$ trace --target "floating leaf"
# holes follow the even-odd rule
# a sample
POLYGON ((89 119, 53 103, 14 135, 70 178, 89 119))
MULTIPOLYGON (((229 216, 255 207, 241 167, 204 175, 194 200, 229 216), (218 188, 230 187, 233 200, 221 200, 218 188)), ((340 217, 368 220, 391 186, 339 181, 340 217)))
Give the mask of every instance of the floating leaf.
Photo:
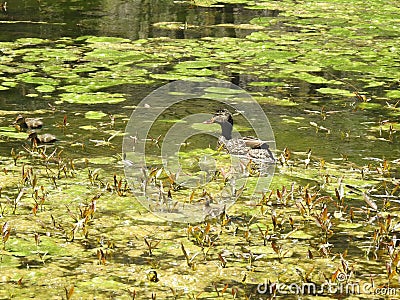
POLYGON ((326 79, 322 77, 309 74, 310 73, 303 72, 301 72, 296 74, 293 76, 309 83, 318 84, 329 83, 329 80, 326 79))
POLYGON ((363 102, 358 104, 358 107, 362 109, 369 109, 373 110, 382 109, 382 105, 378 103, 368 102, 363 102))
POLYGON ((37 87, 36 86, 36 90, 42 93, 50 93, 54 91, 55 91, 55 87, 51 85, 41 85, 37 87))
POLYGON ((241 89, 224 88, 222 87, 209 87, 204 89, 204 91, 211 93, 226 94, 241 94, 245 92, 241 89))
POLYGON ((101 111, 87 111, 85 114, 85 118, 89 119, 93 119, 97 120, 101 119, 106 116, 108 115, 106 114, 101 111))
POLYGON ((57 85, 59 84, 58 80, 51 78, 47 77, 43 77, 35 76, 37 74, 34 72, 26 72, 28 73, 19 74, 15 77, 25 83, 43 85, 57 85))
POLYGON ((2 86, 5 87, 15 87, 19 84, 17 82, 13 81, 6 81, 2 83, 2 86))
POLYGON ((116 37, 110 37, 104 36, 102 37, 92 36, 90 37, 86 37, 86 42, 91 43, 110 43, 117 44, 124 43, 128 43, 131 41, 128 39, 116 37))
POLYGON ((265 26, 270 26, 270 25, 273 20, 272 18, 268 17, 259 17, 255 18, 251 20, 250 19, 250 24, 253 24, 265 26))
POLYGON ((265 97, 255 97, 256 100, 260 103, 267 103, 272 105, 283 106, 295 106, 300 105, 294 102, 289 99, 285 99, 277 98, 272 96, 269 96, 265 97))
POLYGON ((27 97, 34 98, 39 97, 39 94, 34 93, 30 93, 25 95, 27 97))
POLYGON ((18 39, 14 42, 18 44, 29 45, 38 45, 42 44, 47 43, 50 41, 46 39, 36 38, 20 38, 18 39))
POLYGON ((400 90, 390 90, 392 91, 388 91, 386 94, 387 97, 393 99, 399 99, 400 97, 400 90))
POLYGON ((192 29, 198 28, 200 27, 196 25, 179 22, 159 22, 151 24, 155 27, 161 28, 169 30, 175 30, 192 29))
POLYGON ((320 88, 316 90, 319 91, 317 92, 324 94, 339 95, 349 97, 354 97, 354 93, 347 90, 338 89, 332 88, 320 88))
POLYGON ((243 24, 237 23, 222 23, 214 25, 214 27, 218 27, 231 28, 247 30, 260 30, 264 29, 264 27, 259 25, 254 24, 250 24, 242 23, 243 24))
POLYGON ((82 125, 84 126, 79 126, 80 129, 87 130, 97 130, 97 128, 95 126, 91 125, 82 125))
POLYGON ((267 33, 259 31, 255 31, 257 32, 253 32, 249 35, 245 37, 248 39, 254 41, 260 41, 268 40, 270 39, 270 35, 267 33))
POLYGON ((28 138, 28 134, 24 132, 16 132, 15 128, 11 127, 0 127, 0 136, 17 139, 26 139, 28 138))
POLYGON ((122 102, 126 100, 122 94, 116 94, 118 93, 113 94, 104 92, 100 92, 96 93, 90 93, 82 94, 68 93, 60 94, 61 100, 66 102, 78 104, 91 104, 106 103, 110 104, 122 102))
POLYGON ((134 50, 122 51, 118 49, 101 48, 97 48, 90 52, 87 53, 85 58, 94 61, 98 60, 106 62, 108 66, 112 62, 119 62, 117 63, 126 62, 130 62, 130 63, 142 61, 151 58, 150 56, 142 51, 138 50, 134 50))

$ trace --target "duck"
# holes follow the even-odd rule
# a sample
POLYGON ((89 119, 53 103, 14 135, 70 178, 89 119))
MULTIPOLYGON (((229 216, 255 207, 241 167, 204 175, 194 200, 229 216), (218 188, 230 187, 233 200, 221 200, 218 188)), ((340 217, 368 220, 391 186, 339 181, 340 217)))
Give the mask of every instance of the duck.
POLYGON ((255 137, 248 136, 239 138, 232 138, 233 123, 233 117, 231 113, 226 109, 221 109, 216 111, 216 113, 210 119, 203 122, 205 124, 219 124, 221 128, 221 135, 218 140, 219 145, 223 146, 228 153, 236 155, 245 155, 254 160, 261 161, 266 161, 275 162, 275 159, 271 151, 267 142, 255 137))
POLYGON ((39 135, 38 136, 37 132, 33 132, 29 134, 28 139, 30 139, 31 140, 33 144, 41 144, 52 143, 58 140, 57 139, 54 135, 48 133, 39 135))
POLYGON ((34 129, 39 129, 43 127, 43 122, 40 120, 36 118, 25 118, 24 116, 20 115, 18 115, 14 123, 15 124, 21 129, 23 130, 34 129))

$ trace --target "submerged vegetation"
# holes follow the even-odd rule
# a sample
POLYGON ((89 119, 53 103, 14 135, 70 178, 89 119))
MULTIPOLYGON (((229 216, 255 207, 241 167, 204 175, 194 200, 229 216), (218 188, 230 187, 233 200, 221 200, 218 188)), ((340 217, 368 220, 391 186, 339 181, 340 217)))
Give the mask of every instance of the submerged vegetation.
MULTIPOLYGON (((399 99, 399 27, 396 17, 400 8, 395 2, 375 0, 367 5, 360 1, 206 1, 173 4, 192 8, 205 7, 209 14, 232 5, 241 10, 260 12, 244 23, 216 22, 212 24, 189 18, 183 22, 157 22, 153 27, 174 32, 206 34, 196 39, 177 39, 169 37, 151 37, 133 40, 123 37, 89 35, 57 38, 21 37, 9 42, 1 42, 0 111, 0 299, 39 297, 73 299, 104 298, 135 299, 264 299, 287 296, 289 285, 315 284, 316 290, 308 293, 321 298, 376 298, 378 293, 399 294, 399 208, 400 194, 399 99), (229 191, 236 202, 228 211, 220 211, 203 222, 186 224, 169 222, 152 215, 139 203, 125 178, 121 142, 131 112, 143 97, 166 82, 198 76, 230 80, 251 93, 268 115, 276 137, 278 163, 271 185, 255 195, 250 192, 258 174, 243 165, 243 172, 249 172, 248 185, 229 191), (39 134, 54 134, 58 138, 53 144, 42 144, 29 141, 30 128, 14 128, 18 114, 43 120, 39 134), (222 29, 242 35, 220 37, 205 33, 222 29), (356 289, 352 295, 338 287, 347 285, 356 289)), ((205 205, 232 180, 231 171, 223 165, 226 155, 217 150, 217 140, 194 136, 180 147, 179 162, 191 172, 199 172, 199 155, 219 159, 211 180, 206 186, 188 189, 178 185, 177 175, 164 168, 158 155, 167 130, 190 113, 215 111, 221 105, 202 98, 167 109, 155 123, 146 142, 151 166, 144 175, 146 185, 156 190, 155 197, 205 205)), ((237 130, 244 134, 251 134, 251 127, 238 115, 237 130)), ((229 93, 209 88, 209 97, 215 99, 229 97, 229 93)))

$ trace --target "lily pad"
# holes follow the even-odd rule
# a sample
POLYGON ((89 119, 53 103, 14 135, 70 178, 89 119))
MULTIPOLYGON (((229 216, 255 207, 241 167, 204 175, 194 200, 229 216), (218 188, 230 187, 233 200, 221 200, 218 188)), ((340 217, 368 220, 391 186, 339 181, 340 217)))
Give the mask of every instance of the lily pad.
POLYGON ((87 93, 83 94, 69 93, 64 93, 60 95, 61 101, 64 102, 79 104, 92 104, 107 103, 109 104, 118 103, 122 102, 126 100, 123 94, 114 93, 114 94, 103 92, 98 92, 96 93, 87 93))
POLYGON ((118 43, 116 44, 125 43, 129 43, 130 41, 129 39, 114 37, 110 37, 104 36, 102 37, 92 36, 86 38, 86 42, 91 43, 118 43))
POLYGON ((307 239, 312 239, 313 237, 312 235, 301 230, 297 230, 290 234, 290 238, 299 239, 304 239, 309 240, 307 239))
POLYGON ((242 24, 226 23, 222 23, 220 24, 213 25, 216 27, 220 27, 231 28, 249 30, 261 30, 265 27, 254 24, 242 24))
POLYGON ((113 157, 93 157, 89 159, 89 162, 95 164, 110 164, 115 163, 115 158, 113 157))
POLYGON ((85 118, 90 119, 98 120, 103 118, 104 117, 108 115, 101 111, 87 111, 85 114, 85 118))
POLYGON ((97 128, 95 126, 91 125, 82 125, 84 126, 79 126, 80 129, 87 130, 97 130, 97 128))
POLYGON ((358 104, 358 107, 362 109, 381 109, 382 107, 382 105, 378 103, 368 102, 363 102, 358 104))
POLYGON ((392 91, 388 91, 386 94, 387 97, 393 99, 399 99, 400 97, 400 90, 390 90, 392 91))
POLYGON ((36 74, 36 72, 26 72, 28 73, 19 74, 15 77, 23 82, 31 84, 46 85, 57 85, 59 84, 58 80, 54 79, 55 78, 43 77, 35 76, 36 74))
POLYGON ((269 17, 259 17, 255 18, 251 20, 250 19, 250 24, 253 24, 265 26, 270 26, 270 22, 271 23, 273 19, 269 17))
POLYGON ((209 93, 227 94, 229 95, 240 94, 244 93, 244 91, 240 89, 235 89, 219 87, 210 87, 203 90, 209 93))
POLYGON ((27 97, 34 98, 39 97, 39 94, 35 93, 31 93, 24 95, 27 97))
POLYGON ((300 79, 309 83, 318 84, 328 83, 330 81, 324 78, 319 76, 315 76, 305 72, 302 72, 295 75, 296 78, 300 79))
POLYGON ((42 44, 47 43, 50 41, 46 39, 36 38, 20 38, 15 41, 17 44, 28 45, 38 45, 42 44))
POLYGON ((271 96, 261 97, 259 97, 258 96, 254 98, 260 103, 265 103, 273 105, 282 106, 295 106, 299 105, 298 103, 294 102, 289 99, 282 99, 271 96))
POLYGON ((336 226, 339 228, 350 229, 356 229, 362 227, 363 227, 363 225, 358 223, 350 223, 346 222, 348 223, 340 223, 336 226))
POLYGON ((51 85, 41 85, 37 87, 36 86, 36 90, 42 93, 50 93, 54 91, 55 91, 55 87, 51 85))
POLYGON ((3 83, 2 81, 2 86, 9 87, 14 87, 18 85, 17 82, 13 81, 4 81, 3 83))
POLYGON ((26 139, 28 138, 28 134, 24 132, 17 132, 14 127, 0 127, 0 136, 2 136, 15 139, 26 139))
POLYGON ((354 97, 354 93, 347 90, 338 89, 334 88, 320 88, 316 90, 319 91, 317 92, 324 94, 337 95, 349 97, 354 97))
POLYGON ((95 48, 93 51, 86 54, 86 59, 93 61, 103 61, 107 63, 107 66, 109 66, 110 62, 116 62, 120 63, 124 61, 130 63, 143 61, 143 60, 151 58, 151 57, 142 51, 138 50, 132 50, 122 51, 118 49, 100 48, 95 48))
POLYGON ((159 23, 154 23, 153 26, 156 27, 164 29, 173 30, 182 30, 198 28, 200 27, 196 25, 179 22, 157 22, 159 23))

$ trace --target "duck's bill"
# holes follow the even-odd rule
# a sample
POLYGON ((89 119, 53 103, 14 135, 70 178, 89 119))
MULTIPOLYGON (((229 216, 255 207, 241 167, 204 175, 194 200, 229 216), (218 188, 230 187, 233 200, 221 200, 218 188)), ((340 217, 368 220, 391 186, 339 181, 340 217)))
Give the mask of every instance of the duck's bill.
POLYGON ((214 120, 212 119, 208 120, 207 120, 202 123, 204 124, 213 124, 214 122, 214 120))

